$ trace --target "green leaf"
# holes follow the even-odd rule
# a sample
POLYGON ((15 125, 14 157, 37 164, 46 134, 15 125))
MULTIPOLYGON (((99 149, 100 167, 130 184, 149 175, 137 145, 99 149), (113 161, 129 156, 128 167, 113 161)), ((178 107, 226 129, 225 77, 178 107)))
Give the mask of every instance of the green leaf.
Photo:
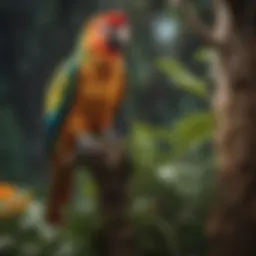
POLYGON ((207 48, 200 48, 200 49, 196 51, 194 55, 194 59, 198 62, 207 63, 209 63, 212 57, 212 54, 211 50, 210 50, 207 48))
POLYGON ((85 196, 87 199, 91 199, 93 200, 95 198, 96 194, 96 189, 97 191, 95 184, 90 176, 88 175, 86 180, 84 180, 84 183, 82 187, 83 188, 83 192, 85 196))
POLYGON ((203 99, 207 99, 208 95, 207 97, 206 83, 202 80, 191 73, 187 68, 183 66, 180 62, 173 58, 161 58, 156 61, 156 67, 171 79, 174 83, 177 88, 182 90, 195 96, 203 99))
POLYGON ((201 112, 190 114, 178 120, 175 124, 170 134, 170 140, 172 144, 174 149, 172 153, 174 158, 183 156, 188 153, 191 148, 195 146, 200 146, 209 141, 213 138, 214 122, 214 117, 212 112, 206 112, 201 112))
POLYGON ((150 126, 141 122, 135 122, 134 121, 132 130, 131 147, 131 152, 133 152, 134 161, 139 161, 141 165, 147 165, 153 161, 155 154, 154 141, 155 135, 153 127, 150 126))

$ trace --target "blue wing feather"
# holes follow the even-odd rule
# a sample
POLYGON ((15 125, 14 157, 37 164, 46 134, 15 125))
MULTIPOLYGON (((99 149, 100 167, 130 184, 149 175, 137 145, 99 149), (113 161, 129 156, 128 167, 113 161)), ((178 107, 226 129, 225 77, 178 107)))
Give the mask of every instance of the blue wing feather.
POLYGON ((46 131, 46 150, 49 155, 54 146, 61 128, 70 110, 73 103, 77 84, 76 79, 79 68, 76 59, 70 59, 58 70, 49 86, 48 90, 46 94, 46 102, 44 116, 44 120, 46 131))

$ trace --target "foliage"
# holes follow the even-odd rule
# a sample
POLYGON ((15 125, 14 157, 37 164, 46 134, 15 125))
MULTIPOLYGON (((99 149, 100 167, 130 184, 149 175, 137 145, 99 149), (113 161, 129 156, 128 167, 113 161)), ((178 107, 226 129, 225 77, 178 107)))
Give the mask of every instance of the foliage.
MULTIPOLYGON (((197 197, 202 195, 202 190, 192 194, 183 186, 189 182, 189 178, 186 173, 192 170, 191 166, 187 166, 183 177, 179 177, 180 182, 167 182, 152 173, 148 173, 149 179, 144 179, 144 184, 140 183, 141 187, 136 190, 136 198, 133 209, 133 222, 135 227, 135 231, 138 250, 143 255, 180 255, 178 251, 183 251, 184 255, 191 253, 196 253, 196 255, 203 255, 203 247, 196 247, 204 239, 201 229, 201 219, 197 216, 202 216, 205 208, 202 206, 203 202, 197 201, 197 197), (193 239, 195 243, 192 249, 189 240, 194 231, 199 235, 193 239)), ((9 255, 50 255, 48 256, 61 255, 60 251, 67 251, 65 255, 95 255, 94 240, 95 234, 97 230, 97 222, 94 211, 84 211, 72 206, 72 211, 68 216, 68 224, 61 232, 56 235, 37 217, 35 221, 35 215, 42 217, 42 206, 39 212, 32 209, 22 218, 8 223, 8 234, 4 233, 1 237, 5 243, 5 250, 14 253, 9 255)), ((193 181, 194 187, 201 182, 199 178, 193 181)), ((41 202, 35 202, 35 206, 40 208, 41 202)), ((181 167, 176 169, 181 172, 181 167)), ((80 200, 80 204, 85 202, 80 200)))
MULTIPOLYGON (((170 151, 161 151, 155 145, 157 139, 164 138, 168 134, 164 129, 151 127, 135 122, 133 129, 133 133, 130 139, 130 149, 133 153, 135 168, 133 187, 134 200, 132 210, 132 217, 134 225, 138 250, 140 255, 150 256, 155 255, 161 256, 172 255, 205 255, 205 240, 202 228, 202 224, 212 191, 212 165, 206 161, 199 164, 194 164, 190 162, 174 162, 169 160, 170 151)), ((67 225, 57 234, 47 226, 43 219, 44 202, 36 199, 25 215, 6 223, 6 228, 0 228, 0 236, 6 241, 5 249, 16 256, 31 255, 37 256, 46 255, 50 256, 61 255, 71 255, 78 256, 82 255, 95 256, 95 239, 99 223, 99 218, 95 202, 95 187, 91 179, 84 170, 80 168, 77 175, 77 189, 75 199, 67 210, 67 225), (66 254, 62 254, 65 250, 66 254)))
POLYGON ((18 180, 23 170, 23 162, 22 155, 20 152, 22 138, 19 129, 14 113, 13 109, 12 109, 7 106, 0 108, 0 118, 1 122, 0 131, 1 136, 0 151, 1 157, 0 166, 1 172, 0 177, 0 181, 6 179, 18 180), (18 168, 19 173, 15 172, 18 168), (16 161, 12 161, 12 159, 16 159, 16 161))
POLYGON ((177 88, 182 90, 193 95, 202 99, 207 99, 207 92, 205 84, 205 82, 200 79, 190 72, 179 62, 176 59, 172 58, 161 58, 156 61, 156 67, 162 71, 163 72, 172 80, 177 88))
POLYGON ((214 124, 214 120, 212 112, 207 111, 203 111, 205 112, 201 112, 188 114, 180 119, 175 123, 173 128, 170 134, 172 144, 174 148, 173 155, 174 158, 183 156, 191 149, 198 148, 206 142, 211 140, 213 135, 214 124))
MULTIPOLYGON (((174 148, 173 155, 175 157, 179 157, 183 156, 196 146, 199 148, 206 143, 210 142, 213 137, 214 121, 214 117, 212 111, 208 109, 205 111, 201 111, 189 113, 182 117, 176 121, 170 134, 171 142, 174 148)), ((180 63, 177 59, 171 58, 165 58, 156 60, 156 66, 168 77, 173 81, 176 88, 194 96, 202 100, 208 100, 207 90, 207 86, 205 81, 199 78, 193 74, 180 63)), ((199 61, 207 62, 209 55, 209 51, 202 49, 195 54, 195 58, 199 61)))

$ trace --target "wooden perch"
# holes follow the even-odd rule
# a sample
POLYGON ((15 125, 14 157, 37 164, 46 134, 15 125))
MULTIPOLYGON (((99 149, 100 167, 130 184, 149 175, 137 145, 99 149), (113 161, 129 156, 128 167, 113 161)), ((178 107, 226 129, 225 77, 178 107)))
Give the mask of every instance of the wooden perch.
POLYGON ((132 173, 132 169, 131 160, 125 150, 123 142, 117 139, 116 141, 103 141, 91 151, 90 155, 86 155, 79 160, 91 168, 90 170, 98 190, 98 201, 102 222, 101 228, 97 245, 98 255, 101 256, 131 256, 135 255, 133 242, 134 243, 132 227, 131 221, 129 216, 130 208, 130 184, 132 173))

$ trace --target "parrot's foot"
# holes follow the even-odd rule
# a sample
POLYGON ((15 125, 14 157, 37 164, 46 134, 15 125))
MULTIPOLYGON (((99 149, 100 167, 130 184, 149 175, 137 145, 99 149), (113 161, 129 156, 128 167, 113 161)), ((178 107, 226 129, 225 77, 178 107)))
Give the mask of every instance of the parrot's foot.
POLYGON ((79 137, 77 141, 77 154, 79 161, 86 161, 90 158, 89 162, 96 157, 99 161, 97 162, 104 162, 109 166, 113 166, 118 164, 120 160, 121 152, 122 152, 121 145, 122 144, 120 139, 114 131, 110 130, 108 130, 100 135, 99 137, 95 137, 90 134, 86 134, 84 135, 79 137))
POLYGON ((99 148, 99 141, 93 136, 89 134, 83 134, 77 138, 77 152, 79 156, 80 156, 93 152, 99 148))

